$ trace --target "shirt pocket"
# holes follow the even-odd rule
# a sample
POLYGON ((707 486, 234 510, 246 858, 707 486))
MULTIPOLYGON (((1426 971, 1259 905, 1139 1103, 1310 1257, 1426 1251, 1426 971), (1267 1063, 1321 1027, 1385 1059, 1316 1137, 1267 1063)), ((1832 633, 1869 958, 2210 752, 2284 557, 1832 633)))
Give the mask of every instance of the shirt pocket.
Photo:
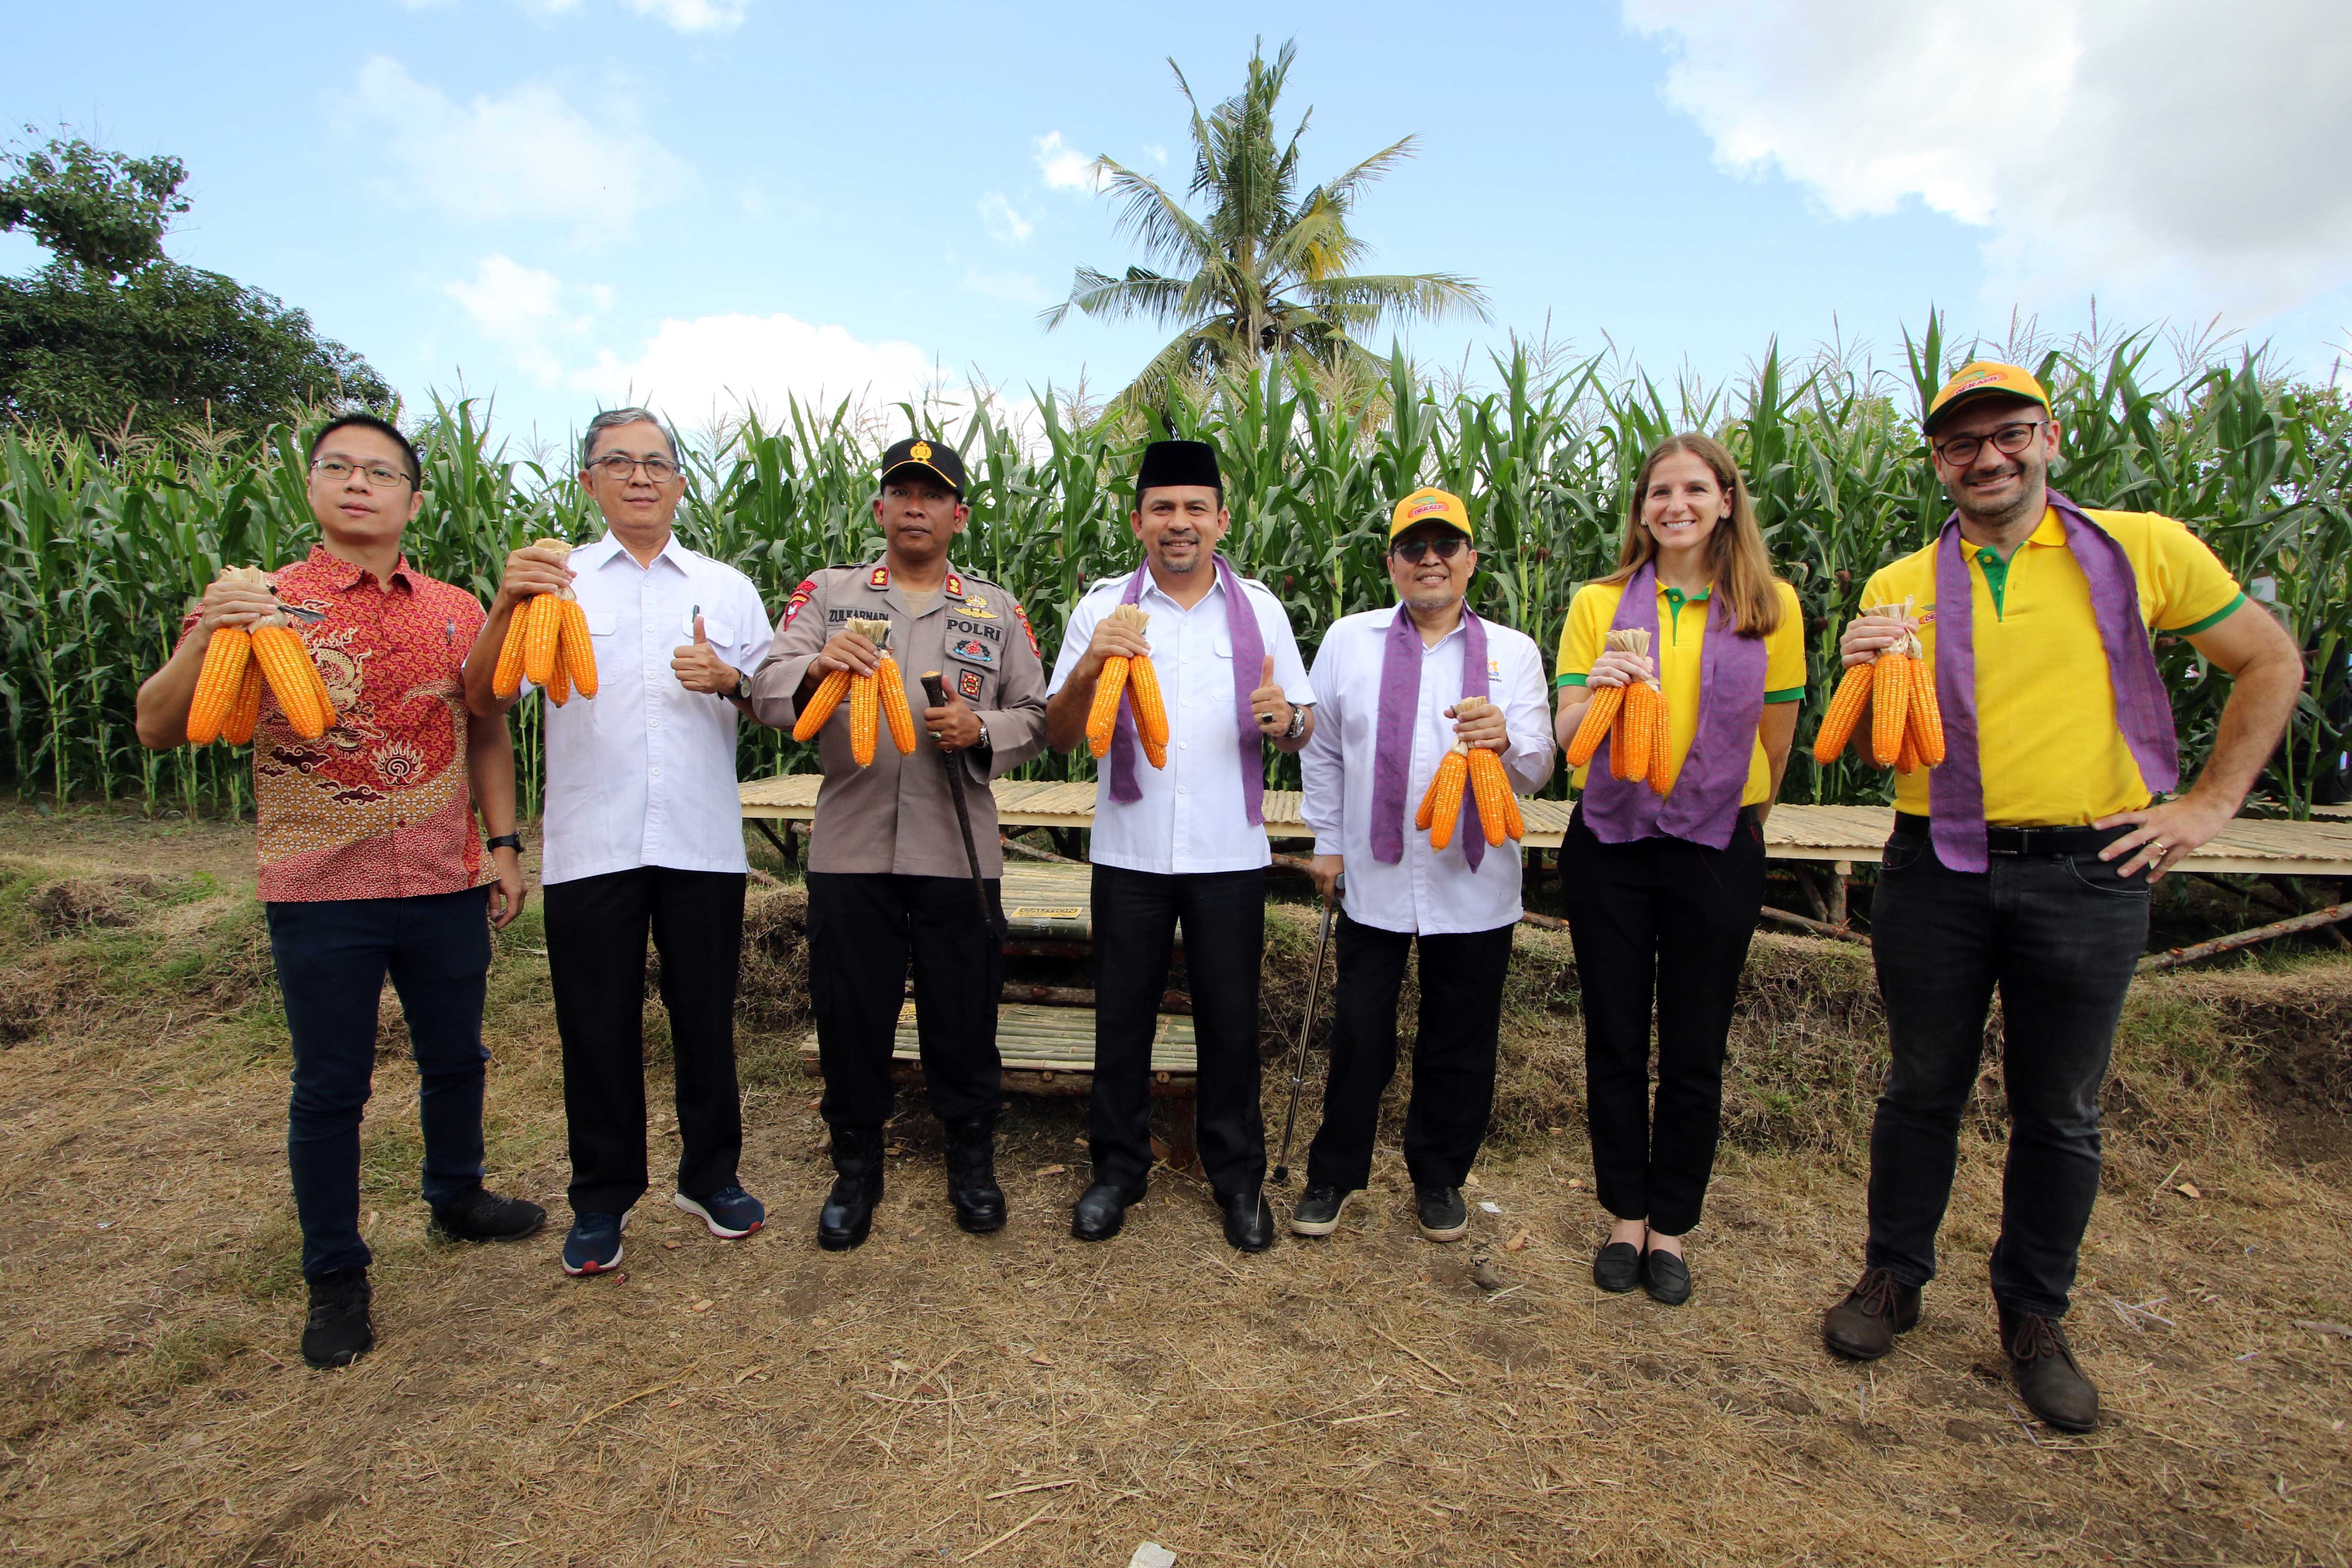
POLYGON ((620 617, 617 609, 591 609, 584 611, 586 622, 592 637, 609 637, 618 633, 620 617))

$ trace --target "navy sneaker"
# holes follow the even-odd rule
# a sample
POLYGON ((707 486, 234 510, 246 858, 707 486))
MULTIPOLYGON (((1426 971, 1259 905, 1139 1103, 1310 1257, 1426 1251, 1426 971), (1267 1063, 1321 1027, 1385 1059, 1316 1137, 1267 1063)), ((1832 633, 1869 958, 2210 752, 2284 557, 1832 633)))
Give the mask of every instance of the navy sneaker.
POLYGON ((566 1274, 576 1277, 597 1274, 616 1269, 624 1256, 622 1235, 628 1217, 626 1214, 618 1215, 589 1212, 577 1214, 562 1252, 562 1263, 566 1274))
POLYGON ((680 1192, 674 1194, 673 1202, 677 1209, 701 1218, 711 1235, 721 1239, 740 1239, 760 1230, 764 1221, 764 1206, 738 1185, 731 1184, 698 1200, 680 1192))

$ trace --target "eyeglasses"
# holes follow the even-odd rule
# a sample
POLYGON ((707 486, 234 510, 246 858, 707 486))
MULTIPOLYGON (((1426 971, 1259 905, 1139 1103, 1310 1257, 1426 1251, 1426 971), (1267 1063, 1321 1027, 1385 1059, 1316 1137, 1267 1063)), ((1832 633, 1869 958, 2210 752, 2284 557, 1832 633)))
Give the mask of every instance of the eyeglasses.
POLYGON ((1963 468, 1973 462, 1988 440, 2000 454, 2012 456, 2023 452, 2047 421, 2033 421, 2005 425, 1992 431, 1989 437, 1966 436, 1955 437, 1934 448, 1937 456, 1953 467, 1963 468))
POLYGON ((1433 549, 1441 561, 1453 562, 1467 546, 1469 542, 1459 535, 1446 534, 1433 539, 1421 538, 1405 540, 1391 546, 1391 553, 1409 564, 1418 564, 1433 549))
POLYGON ((635 470, 642 468, 647 481, 656 486, 666 484, 677 476, 681 470, 675 463, 659 458, 638 459, 615 452, 594 459, 587 467, 616 483, 628 481, 635 470))
POLYGON ((310 465, 311 472, 331 484, 339 485, 347 482, 355 472, 362 474, 372 488, 386 488, 409 481, 409 476, 403 470, 383 464, 356 465, 340 458, 329 458, 317 460, 310 465))

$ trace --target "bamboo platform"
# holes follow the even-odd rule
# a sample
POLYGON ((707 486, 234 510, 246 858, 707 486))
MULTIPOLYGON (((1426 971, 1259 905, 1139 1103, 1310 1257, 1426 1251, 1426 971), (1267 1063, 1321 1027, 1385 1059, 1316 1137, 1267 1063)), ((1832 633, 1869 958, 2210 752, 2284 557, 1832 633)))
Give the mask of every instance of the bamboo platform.
MULTIPOLYGON (((2239 819, 2184 861, 2183 869, 2210 873, 2352 878, 2352 816, 2332 815, 2308 822, 2239 819)), ((1784 804, 1775 806, 1765 826, 1767 854, 1773 858, 1820 863, 1842 872, 1877 862, 1894 819, 1891 808, 1784 804)), ((1001 823, 1007 827, 1087 828, 1091 826, 1096 789, 1094 784, 1000 781, 993 785, 1001 823)), ((742 813, 746 819, 805 822, 813 819, 819 780, 814 774, 788 774, 740 785, 742 813)), ((1569 802, 1529 799, 1523 807, 1528 827, 1526 848, 1557 849, 1570 819, 1569 802)), ((1299 816, 1298 792, 1269 790, 1263 797, 1266 831, 1276 841, 1312 837, 1299 816)), ((1015 894, 1009 882, 1005 892, 1009 919, 1015 894)))

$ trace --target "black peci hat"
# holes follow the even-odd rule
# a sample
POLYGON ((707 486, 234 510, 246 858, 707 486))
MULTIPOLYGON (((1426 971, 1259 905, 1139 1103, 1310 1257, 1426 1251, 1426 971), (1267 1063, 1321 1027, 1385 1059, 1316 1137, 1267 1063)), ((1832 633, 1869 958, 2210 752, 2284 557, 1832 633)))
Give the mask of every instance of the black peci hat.
POLYGON ((935 442, 920 437, 910 437, 888 447, 882 458, 880 482, 886 486, 900 468, 918 468, 946 482, 961 500, 966 489, 966 473, 959 453, 946 442, 935 442))
POLYGON ((1144 448, 1136 480, 1136 494, 1139 504, 1145 490, 1157 486, 1202 486, 1216 489, 1222 497, 1222 483, 1215 449, 1205 442, 1172 439, 1152 442, 1144 448))

